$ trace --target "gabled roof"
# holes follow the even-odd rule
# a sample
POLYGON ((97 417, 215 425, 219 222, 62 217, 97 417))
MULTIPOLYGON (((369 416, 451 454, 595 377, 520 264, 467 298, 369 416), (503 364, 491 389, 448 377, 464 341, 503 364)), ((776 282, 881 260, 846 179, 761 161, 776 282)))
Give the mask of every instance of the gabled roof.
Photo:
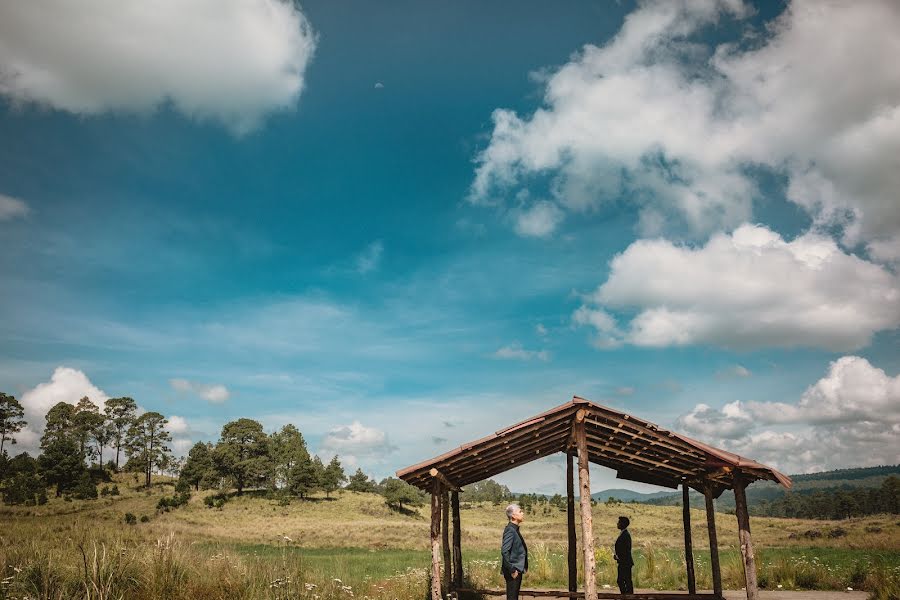
POLYGON ((705 483, 711 485, 715 497, 731 486, 736 472, 751 480, 764 479, 775 481, 787 488, 792 486, 791 480, 773 468, 664 429, 652 423, 575 396, 571 401, 550 410, 424 462, 397 471, 397 477, 421 489, 430 490, 433 468, 446 480, 459 487, 480 481, 546 456, 561 452, 574 452, 573 421, 578 410, 585 409, 585 430, 590 462, 616 470, 619 478, 675 488, 683 482, 700 490, 705 483))

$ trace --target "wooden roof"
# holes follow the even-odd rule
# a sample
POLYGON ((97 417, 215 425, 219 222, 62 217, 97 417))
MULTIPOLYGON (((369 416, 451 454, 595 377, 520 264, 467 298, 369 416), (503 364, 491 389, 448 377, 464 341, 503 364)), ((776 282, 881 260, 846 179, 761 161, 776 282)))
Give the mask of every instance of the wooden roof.
POLYGON ((466 444, 432 459, 397 471, 398 478, 424 490, 430 490, 435 474, 450 485, 460 487, 480 481, 546 456, 561 452, 574 452, 573 424, 576 412, 583 408, 586 412, 585 429, 590 462, 616 470, 618 478, 676 488, 683 482, 699 490, 706 484, 712 485, 714 497, 732 486, 734 474, 739 473, 750 480, 765 479, 775 481, 790 489, 792 480, 773 468, 664 429, 652 423, 575 396, 571 401, 483 438, 466 444))

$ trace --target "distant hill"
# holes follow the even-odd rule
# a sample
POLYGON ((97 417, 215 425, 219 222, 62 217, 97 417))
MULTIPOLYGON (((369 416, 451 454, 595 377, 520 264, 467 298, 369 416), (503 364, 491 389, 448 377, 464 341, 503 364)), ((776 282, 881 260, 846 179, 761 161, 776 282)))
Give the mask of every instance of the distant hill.
MULTIPOLYGON (((775 482, 765 481, 758 481, 747 487, 747 501, 751 509, 764 503, 777 501, 792 493, 803 495, 817 492, 830 493, 863 488, 874 489, 879 488, 890 475, 900 476, 900 465, 863 468, 841 469, 817 473, 794 475, 790 476, 794 484, 792 490, 788 492, 775 482)), ((653 505, 665 506, 681 504, 682 496, 680 492, 664 492, 656 497, 637 501, 653 505)), ((716 510, 722 512, 734 512, 734 496, 726 491, 716 502, 716 510)), ((691 504, 696 507, 702 507, 704 501, 702 495, 691 490, 691 504)))
POLYGON ((656 499, 663 498, 670 496, 672 492, 663 491, 648 493, 643 493, 625 489, 608 489, 591 494, 593 499, 599 502, 605 501, 610 497, 623 502, 645 502, 656 499))

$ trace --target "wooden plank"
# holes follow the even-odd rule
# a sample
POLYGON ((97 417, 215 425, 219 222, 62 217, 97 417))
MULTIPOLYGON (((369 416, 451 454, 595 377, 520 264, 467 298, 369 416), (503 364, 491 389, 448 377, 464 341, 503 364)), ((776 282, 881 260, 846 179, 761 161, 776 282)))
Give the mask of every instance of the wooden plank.
POLYGON ((713 584, 713 593, 720 599, 723 593, 721 573, 718 549, 714 506, 711 486, 707 485, 704 492, 709 538, 711 560, 710 560, 713 584))
MULTIPOLYGON (((690 594, 682 592, 661 592, 648 592, 632 594, 627 596, 612 592, 597 592, 597 598, 603 600, 610 600, 626 598, 630 600, 718 600, 713 593, 702 593, 690 594)), ((552 597, 578 599, 584 599, 584 592, 571 592, 560 590, 530 590, 522 589, 519 594, 534 597, 552 597)), ((477 594, 487 596, 505 596, 505 590, 472 588, 462 588, 457 591, 463 593, 477 594)))
POLYGON ((575 523, 574 488, 574 459, 572 454, 567 454, 566 488, 567 494, 567 526, 568 548, 567 556, 568 568, 568 588, 570 592, 576 592, 578 587, 577 576, 577 544, 575 523))
POLYGON ((449 495, 447 490, 443 489, 441 497, 442 528, 441 531, 442 545, 443 589, 449 591, 451 579, 451 553, 449 541, 449 495))
POLYGON ((431 581, 431 600, 441 600, 441 565, 440 534, 441 504, 440 500, 441 490, 441 484, 436 478, 432 483, 431 506, 431 544, 432 558, 431 581))
POLYGON ((664 470, 677 476, 684 475, 694 475, 693 471, 685 469, 666 463, 654 460, 644 457, 635 457, 627 453, 611 447, 607 445, 601 445, 591 441, 586 441, 590 448, 600 453, 611 453, 616 455, 615 460, 619 461, 623 463, 651 470, 655 467, 664 470))
POLYGON ((735 510, 738 523, 740 547, 745 576, 745 587, 748 600, 759 600, 759 595, 754 551, 750 532, 749 515, 745 491, 747 482, 739 473, 735 473, 733 486, 736 506, 735 510))
POLYGON ((520 467, 533 461, 557 453, 558 449, 552 445, 545 448, 535 448, 534 450, 520 454, 513 458, 498 463, 491 469, 487 475, 484 472, 476 473, 460 481, 463 486, 486 479, 494 474, 498 474, 514 468, 520 467))
POLYGON ((684 527, 685 559, 686 565, 688 590, 690 594, 696 594, 696 587, 695 568, 693 556, 690 507, 689 491, 690 489, 687 484, 682 485, 683 495, 683 523, 684 527))
POLYGON ((505 466, 519 459, 526 458, 536 450, 541 452, 549 450, 551 454, 562 451, 563 431, 559 430, 548 434, 548 435, 511 445, 510 448, 495 452, 487 457, 483 457, 468 464, 460 464, 452 468, 448 476, 462 486, 467 485, 466 481, 472 479, 473 475, 478 476, 474 481, 479 481, 498 473, 494 469, 505 466))
POLYGON ((585 581, 584 586, 585 600, 597 600, 595 559, 594 550, 594 541, 592 528, 591 495, 590 489, 589 454, 586 437, 584 417, 585 411, 580 409, 576 418, 576 441, 578 449, 578 457, 581 513, 582 530, 583 566, 585 581))
POLYGON ((453 564, 453 574, 454 586, 458 588, 462 586, 463 578, 463 564, 461 550, 461 526, 460 513, 459 492, 451 491, 451 503, 453 527, 453 534, 452 547, 453 556, 452 560, 453 564))

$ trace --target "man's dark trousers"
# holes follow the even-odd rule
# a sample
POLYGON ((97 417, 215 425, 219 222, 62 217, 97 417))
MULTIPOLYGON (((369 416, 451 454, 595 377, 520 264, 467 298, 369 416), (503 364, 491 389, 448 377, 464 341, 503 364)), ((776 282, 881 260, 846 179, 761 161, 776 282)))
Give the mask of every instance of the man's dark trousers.
POLYGON ((632 578, 632 564, 624 564, 620 562, 618 565, 618 571, 617 582, 621 594, 630 594, 634 593, 634 590, 632 578))
POLYGON ((507 600, 518 600, 522 579, 522 573, 519 573, 517 577, 513 578, 510 574, 504 573, 504 575, 506 582, 506 596, 507 600))

